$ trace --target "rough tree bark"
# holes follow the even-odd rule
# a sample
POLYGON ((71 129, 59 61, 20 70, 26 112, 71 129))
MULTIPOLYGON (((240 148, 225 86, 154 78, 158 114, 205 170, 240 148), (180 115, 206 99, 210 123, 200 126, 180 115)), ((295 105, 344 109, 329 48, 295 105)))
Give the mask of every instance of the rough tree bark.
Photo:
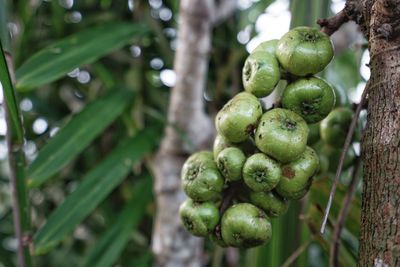
POLYGON ((159 150, 153 159, 153 169, 155 177, 155 185, 154 189, 156 197, 157 209, 153 234, 152 247, 156 257, 155 266, 185 267, 194 267, 201 266, 203 262, 202 256, 202 239, 191 236, 183 228, 180 222, 178 213, 179 205, 186 198, 180 186, 180 173, 183 163, 191 152, 211 147, 214 134, 214 128, 212 120, 205 114, 203 104, 203 95, 205 87, 208 68, 208 55, 210 51, 212 26, 229 16, 235 9, 236 0, 219 1, 217 6, 213 0, 180 0, 180 16, 178 36, 178 44, 174 61, 174 69, 176 74, 177 82, 171 93, 168 115, 168 120, 171 126, 167 127, 159 150))
POLYGON ((325 32, 333 32, 343 23, 349 20, 354 20, 360 27, 369 44, 371 77, 365 89, 368 97, 368 108, 367 124, 364 130, 362 142, 362 155, 364 170, 364 180, 362 204, 362 213, 360 235, 360 246, 358 266, 396 267, 400 266, 400 114, 400 0, 347 0, 345 9, 333 17, 319 22, 321 26, 325 26, 325 32))
POLYGON ((371 76, 368 88, 368 113, 367 122, 362 141, 362 151, 364 170, 364 183, 362 207, 359 266, 400 266, 400 28, 400 0, 364 0, 357 16, 363 32, 369 42, 371 76))

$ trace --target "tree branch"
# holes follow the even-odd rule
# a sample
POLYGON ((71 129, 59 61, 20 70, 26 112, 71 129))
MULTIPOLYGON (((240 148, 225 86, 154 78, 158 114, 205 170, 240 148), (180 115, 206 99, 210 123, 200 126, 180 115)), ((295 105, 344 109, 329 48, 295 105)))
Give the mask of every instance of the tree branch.
POLYGON ((330 266, 334 267, 338 266, 339 262, 339 255, 340 239, 342 230, 349 211, 350 205, 356 191, 356 188, 359 181, 359 172, 361 161, 358 156, 352 172, 352 177, 346 194, 343 200, 343 203, 338 215, 337 222, 334 227, 333 238, 331 245, 330 258, 330 266))
POLYGON ((332 16, 328 18, 323 18, 318 20, 317 22, 322 28, 320 30, 330 36, 342 26, 345 23, 351 20, 353 20, 358 23, 362 20, 361 14, 360 9, 361 11, 361 5, 360 1, 356 0, 347 0, 344 9, 332 16))
POLYGON ((344 9, 343 10, 333 16, 328 18, 318 19, 317 24, 318 24, 322 27, 321 31, 330 36, 331 35, 340 28, 341 25, 349 21, 349 18, 346 13, 344 9))
POLYGON ((368 82, 362 94, 361 100, 357 107, 356 111, 351 123, 348 131, 340 158, 336 173, 331 189, 328 201, 327 206, 326 206, 320 231, 323 234, 325 230, 326 223, 329 215, 330 210, 339 179, 341 175, 344 162, 347 153, 352 140, 353 135, 356 128, 359 116, 367 97, 369 85, 369 82, 368 82))
POLYGON ((202 265, 202 239, 190 235, 183 227, 178 216, 179 205, 186 198, 180 186, 180 172, 187 155, 196 150, 208 148, 211 144, 213 133, 213 121, 204 113, 203 95, 206 84, 208 65, 208 57, 211 46, 211 34, 214 5, 214 0, 181 0, 180 5, 180 17, 177 49, 174 60, 174 70, 176 74, 176 84, 171 92, 168 113, 168 125, 159 150, 154 157, 152 169, 154 171, 155 181, 154 190, 156 195, 157 213, 156 211, 152 243, 152 248, 155 255, 155 266, 197 267, 202 265))

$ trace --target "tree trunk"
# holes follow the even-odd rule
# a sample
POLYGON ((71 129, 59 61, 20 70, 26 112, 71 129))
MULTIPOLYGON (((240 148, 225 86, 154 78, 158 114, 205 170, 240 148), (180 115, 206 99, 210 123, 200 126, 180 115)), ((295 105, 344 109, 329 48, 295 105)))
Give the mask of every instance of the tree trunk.
POLYGON ((386 266, 395 267, 400 266, 400 32, 399 28, 400 6, 400 0, 365 0, 363 1, 348 1, 347 4, 357 5, 356 11, 353 15, 354 19, 359 23, 364 34, 369 42, 371 77, 366 89, 368 93, 368 116, 362 142, 362 152, 364 171, 364 180, 359 257, 358 265, 363 267, 370 266, 386 266))
POLYGON ((168 120, 171 126, 167 127, 165 136, 162 141, 161 146, 153 161, 153 168, 155 176, 155 193, 157 201, 157 212, 155 220, 152 248, 155 256, 155 266, 182 267, 194 267, 202 265, 202 239, 194 237, 187 233, 181 225, 178 213, 179 205, 186 198, 180 186, 180 173, 182 165, 190 153, 200 149, 209 148, 213 135, 213 124, 209 117, 204 113, 203 100, 203 94, 206 84, 208 65, 208 58, 211 42, 211 31, 214 7, 214 0, 181 0, 180 7, 180 19, 178 37, 178 44, 174 64, 177 81, 171 93, 168 116, 168 120))

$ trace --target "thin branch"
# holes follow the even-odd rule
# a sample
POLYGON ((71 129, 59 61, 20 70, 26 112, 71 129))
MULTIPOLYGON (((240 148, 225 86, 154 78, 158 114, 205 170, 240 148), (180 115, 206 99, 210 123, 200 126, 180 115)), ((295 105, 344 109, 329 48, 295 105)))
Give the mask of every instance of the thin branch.
POLYGON ((293 265, 293 264, 300 255, 307 249, 311 242, 311 239, 310 239, 305 242, 292 253, 286 260, 282 265, 281 267, 289 267, 293 265))
POLYGON ((350 205, 356 191, 356 188, 359 181, 359 172, 361 161, 358 156, 352 172, 352 177, 349 185, 348 190, 343 200, 342 206, 338 216, 337 222, 334 228, 332 244, 331 243, 330 262, 330 266, 336 267, 339 263, 338 259, 339 255, 340 239, 342 230, 349 211, 350 205))
POLYGON ((347 153, 352 140, 353 135, 356 128, 359 116, 367 97, 367 93, 369 85, 368 81, 366 85, 362 94, 361 100, 357 107, 356 111, 349 128, 340 158, 336 173, 331 189, 327 205, 325 209, 324 215, 322 223, 320 230, 321 234, 323 234, 325 230, 326 223, 329 215, 330 210, 340 176, 341 175, 345 157, 347 153))
POLYGON ((322 19, 318 19, 317 24, 318 24, 322 27, 321 31, 330 36, 331 35, 340 28, 341 25, 349 21, 349 17, 348 17, 346 12, 344 8, 343 10, 331 17, 322 19))

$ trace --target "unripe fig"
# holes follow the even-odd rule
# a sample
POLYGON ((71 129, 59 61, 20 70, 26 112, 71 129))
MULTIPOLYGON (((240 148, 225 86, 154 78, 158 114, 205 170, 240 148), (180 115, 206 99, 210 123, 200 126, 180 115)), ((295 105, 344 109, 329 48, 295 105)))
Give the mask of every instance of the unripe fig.
POLYGON ((318 154, 319 158, 319 167, 318 174, 320 174, 327 173, 330 165, 329 160, 327 156, 323 154, 318 154))
POLYGON ((217 225, 219 221, 219 211, 215 204, 211 202, 205 202, 201 203, 197 202, 192 202, 194 201, 190 199, 188 199, 182 203, 179 210, 180 217, 183 224, 187 231, 196 236, 206 236, 210 233, 212 233, 214 229, 217 225))
POLYGON ((329 63, 333 57, 333 46, 329 37, 325 34, 316 29, 308 27, 297 27, 286 33, 279 41, 276 50, 276 55, 280 63, 284 69, 293 74, 299 76, 305 76, 317 73, 323 70, 329 63))
POLYGON ((216 158, 217 165, 220 171, 226 180, 231 181, 236 181, 242 179, 242 172, 243 166, 246 160, 246 156, 244 154, 239 148, 233 147, 228 147, 221 151, 218 155, 217 160, 216 158))
POLYGON ((243 178, 245 183, 248 187, 254 191, 269 191, 273 189, 279 182, 281 175, 281 169, 278 163, 273 159, 262 153, 258 153, 249 157, 246 161, 243 168, 243 178))
POLYGON ((306 147, 309 129, 306 123, 302 117, 295 113, 286 109, 276 108, 263 114, 258 125, 255 136, 255 142, 257 147, 263 152, 283 163, 287 163, 296 159, 303 153, 306 147))
POLYGON ((326 117, 332 110, 335 104, 335 93, 331 86, 321 79, 314 77, 307 77, 295 81, 286 87, 283 93, 282 100, 282 104, 284 108, 291 110, 302 116, 307 123, 315 123, 320 121, 326 117))
POLYGON ((258 246, 270 240, 272 234, 271 225, 266 214, 262 210, 251 204, 247 203, 239 203, 241 204, 236 204, 227 209, 222 217, 221 224, 221 231, 223 239, 228 245, 243 248, 248 248, 258 246))
POLYGON ((279 183, 275 189, 278 194, 283 197, 289 199, 299 199, 303 197, 308 191, 312 183, 312 177, 317 171, 319 167, 319 158, 316 152, 311 148, 307 147, 304 153, 297 160, 283 166, 282 167, 282 176, 279 183))
POLYGON ((262 51, 260 51, 251 53, 245 62, 242 72, 242 76, 243 84, 245 91, 250 93, 254 95, 259 98, 267 96, 273 91, 280 79, 280 73, 279 64, 274 54, 262 51))
POLYGON ((279 40, 277 39, 272 39, 274 40, 270 40, 260 43, 252 52, 252 53, 259 52, 261 51, 269 53, 273 55, 275 55, 276 51, 276 48, 279 40))
POLYGON ((186 194, 191 198, 196 201, 205 201, 214 200, 220 197, 223 189, 224 184, 224 180, 218 169, 214 160, 211 152, 202 151, 194 154, 187 159, 182 168, 181 176, 183 188, 186 194))
POLYGON ((321 139, 328 144, 335 147, 343 147, 346 138, 347 132, 351 123, 354 112, 351 109, 343 107, 339 107, 341 108, 336 108, 322 121, 320 125, 320 129, 321 139))
MULTIPOLYGON (((222 135, 218 134, 217 135, 213 144, 213 151, 214 159, 217 159, 219 153, 224 149, 230 147, 236 147, 243 151, 244 155, 253 154, 256 149, 256 147, 253 141, 249 138, 242 142, 238 143, 232 143, 227 140, 222 135)), ((319 127, 318 130, 319 132, 319 127)))
POLYGON ((308 124, 309 130, 308 138, 307 141, 307 145, 312 145, 316 143, 320 140, 320 125, 319 123, 315 123, 313 124, 308 124))
POLYGON ((253 134, 255 128, 262 113, 262 109, 261 105, 259 101, 255 96, 247 92, 243 92, 238 94, 225 105, 218 113, 216 117, 216 128, 219 134, 229 141, 235 143, 242 142, 248 139, 251 134, 253 134))
POLYGON ((251 192, 250 191, 249 196, 251 203, 255 205, 265 211, 268 216, 273 217, 278 217, 284 215, 287 211, 289 206, 289 202, 277 194, 273 191, 269 191, 271 192, 251 192))
MULTIPOLYGON (((333 147, 327 144, 322 144, 317 150, 319 153, 319 155, 324 155, 328 160, 329 165, 328 166, 328 171, 332 173, 335 173, 339 163, 340 157, 343 149, 339 148, 333 147)), ((348 150, 344 160, 343 167, 344 170, 350 167, 354 161, 356 157, 356 154, 353 147, 351 145, 348 150)))

